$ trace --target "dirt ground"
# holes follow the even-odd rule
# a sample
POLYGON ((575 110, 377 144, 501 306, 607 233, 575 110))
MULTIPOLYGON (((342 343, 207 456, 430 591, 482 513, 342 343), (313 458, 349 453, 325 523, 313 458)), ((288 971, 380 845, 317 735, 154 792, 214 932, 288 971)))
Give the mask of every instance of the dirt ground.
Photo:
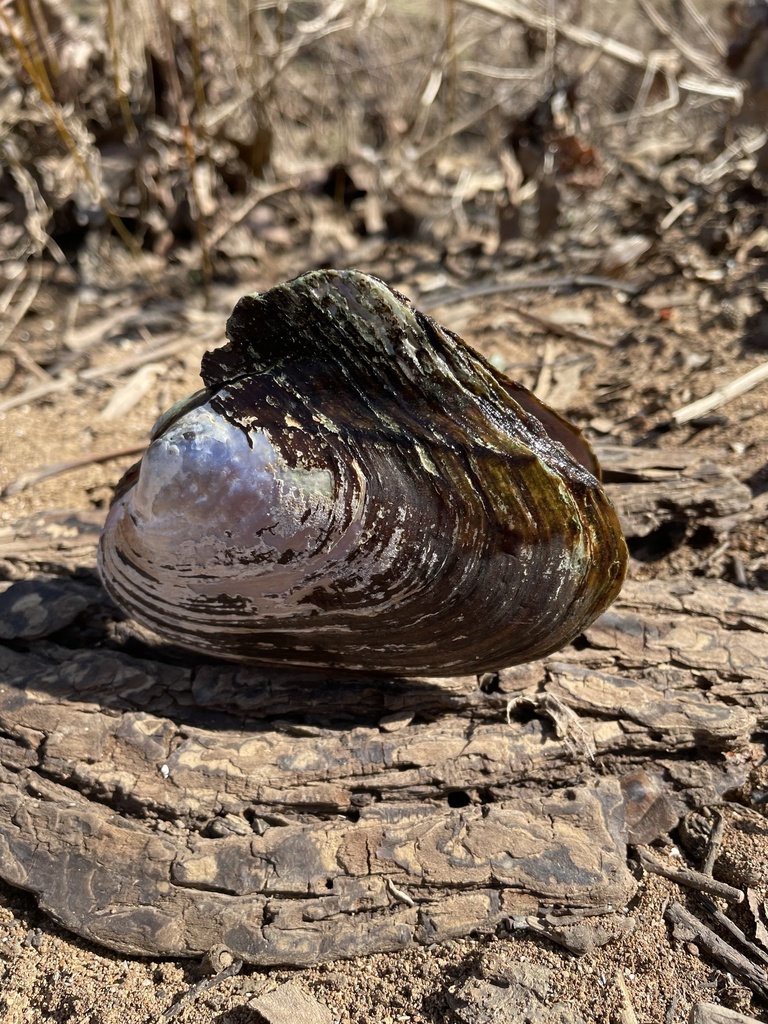
MULTIPOLYGON (((572 287, 564 294, 533 297, 530 308, 609 342, 611 346, 558 338, 518 318, 502 295, 431 310, 524 383, 549 385, 549 398, 581 423, 590 437, 658 447, 694 445, 719 463, 727 463, 759 494, 768 484, 765 456, 768 433, 765 385, 735 400, 704 425, 669 429, 669 413, 761 363, 761 353, 746 346, 743 325, 726 323, 712 285, 671 271, 669 255, 659 254, 657 263, 633 272, 630 279, 649 283, 641 300, 629 302, 620 290, 572 287)), ((694 947, 674 942, 661 915, 668 900, 681 895, 673 883, 645 874, 632 914, 638 923, 634 933, 579 959, 541 938, 469 939, 396 954, 372 956, 297 972, 248 968, 189 1002, 175 1020, 241 1023, 258 1019, 247 1000, 292 977, 331 1009, 333 1020, 359 1022, 473 1020, 457 1015, 455 997, 466 980, 487 975, 489 961, 524 962, 552 968, 550 994, 589 1021, 626 1021, 632 1005, 639 1021, 684 1022, 695 1000, 713 1000, 767 1020, 768 1013, 735 978, 699 956, 694 947)), ((143 303, 133 290, 98 292, 77 317, 84 327, 102 322, 104 296, 120 317, 113 337, 99 339, 90 351, 90 366, 106 368, 159 343, 186 341, 176 354, 163 358, 149 392, 115 420, 102 413, 125 378, 115 372, 1 413, 3 458, 0 485, 5 487, 30 468, 142 443, 153 419, 163 409, 195 388, 200 352, 221 340, 222 322, 236 294, 303 268, 301 251, 271 265, 270 277, 214 288, 208 308, 192 295, 180 309, 166 299, 143 303), (146 327, 130 329, 129 317, 146 327)), ((57 929, 23 893, 2 886, 2 1018, 9 1022, 56 1021, 158 1021, 197 980, 197 965, 128 959, 93 947, 57 929)), ((630 570, 633 577, 700 574, 734 579, 740 564, 748 586, 759 589, 766 584, 766 523, 754 520, 734 531, 725 547, 690 526, 682 534, 656 538, 660 552, 640 551, 630 570)), ((130 456, 60 474, 2 498, 0 520, 5 528, 40 510, 102 508, 130 456)), ((378 272, 408 294, 435 284, 457 290, 509 274, 502 257, 485 257, 482 277, 470 268, 461 280, 437 260, 427 244, 382 243, 374 255, 348 253, 347 264, 378 272)), ((67 288, 43 287, 25 327, 28 352, 61 351, 60 331, 67 288)), ((737 298, 754 290, 763 251, 726 271, 728 293, 737 298)), ((667 252, 702 252, 683 224, 667 252)), ((557 275, 583 271, 583 262, 559 256, 557 275)), ((537 266, 523 265, 521 273, 530 278, 542 276, 537 266)))
MULTIPOLYGON (((255 206, 228 252, 220 251, 207 287, 194 260, 168 260, 154 252, 132 260, 100 235, 81 248, 74 264, 43 263, 25 313, 0 349, 0 537, 10 538, 21 519, 50 510, 103 510, 159 413, 198 387, 201 354, 224 341, 223 325, 237 298, 319 266, 355 267, 383 278, 580 426, 593 444, 694 452, 731 471, 751 492, 756 510, 719 535, 694 520, 672 521, 631 547, 630 579, 725 579, 763 598, 768 590, 768 376, 752 388, 677 423, 674 413, 765 364, 768 350, 768 186, 749 150, 715 165, 726 144, 718 121, 697 153, 693 143, 653 137, 646 156, 633 146, 625 161, 604 156, 600 181, 586 189, 572 178, 561 182, 553 229, 539 237, 531 192, 520 200, 523 224, 517 236, 500 240, 498 208, 504 180, 496 158, 474 144, 448 150, 430 182, 401 184, 396 199, 368 194, 346 203, 303 180, 255 206), (501 286, 495 295, 477 291, 489 284, 501 286), (71 459, 85 464, 60 472, 71 459)), ((524 964, 545 969, 547 1015, 531 1019, 623 1024, 685 1024, 695 1003, 712 1002, 768 1022, 768 1004, 690 943, 675 940, 663 915, 669 901, 688 899, 681 886, 635 866, 640 888, 631 907, 635 930, 580 957, 536 935, 480 936, 291 971, 247 966, 207 990, 197 989, 202 969, 197 961, 154 961, 99 949, 61 929, 22 891, 0 882, 0 1019, 8 1024, 135 1024, 173 1019, 184 1024, 249 1024, 262 1019, 248 1002, 290 980, 315 997, 340 1024, 482 1024, 472 986, 524 964)), ((727 829, 720 860, 731 865, 747 862, 768 889, 768 846, 727 829)), ((690 863, 675 830, 655 850, 672 864, 690 863)), ((349 172, 364 181, 371 167, 351 158, 349 172)), ((2 580, 13 580, 14 566, 5 559, 2 580)))

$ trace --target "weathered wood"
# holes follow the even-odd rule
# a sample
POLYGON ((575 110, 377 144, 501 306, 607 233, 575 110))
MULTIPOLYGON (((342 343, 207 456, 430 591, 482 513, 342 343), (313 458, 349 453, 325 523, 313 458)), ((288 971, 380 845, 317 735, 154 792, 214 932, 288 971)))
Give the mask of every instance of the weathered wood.
POLYGON ((731 528, 730 517, 749 510, 752 500, 751 490, 725 468, 712 462, 711 458, 695 450, 675 449, 666 452, 653 449, 629 449, 616 446, 602 446, 597 449, 608 491, 619 512, 623 530, 628 538, 644 538, 665 524, 674 523, 696 527, 706 525, 718 532, 731 528))
POLYGON ((738 1012, 716 1004, 704 1002, 698 1002, 692 1008, 688 1024, 760 1024, 757 1018, 747 1016, 738 1012))
POLYGON ((597 794, 585 788, 459 811, 433 808, 394 824, 372 812, 358 821, 321 819, 306 823, 263 822, 249 834, 210 839, 180 822, 141 821, 26 771, 18 774, 0 771, 0 862, 5 880, 37 893, 41 907, 75 932, 124 952, 201 956, 213 942, 222 942, 237 956, 251 962, 300 964, 438 941, 474 930, 493 930, 504 918, 553 905, 624 905, 634 889, 620 842, 610 834, 600 797, 610 809, 616 802, 616 787, 610 782, 597 794))

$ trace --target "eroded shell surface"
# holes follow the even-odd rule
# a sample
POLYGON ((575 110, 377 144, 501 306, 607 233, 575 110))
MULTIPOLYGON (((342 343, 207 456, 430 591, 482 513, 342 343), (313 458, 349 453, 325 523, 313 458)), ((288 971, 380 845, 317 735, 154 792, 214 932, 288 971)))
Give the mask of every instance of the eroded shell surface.
POLYGON ((241 661, 436 675, 493 669, 541 657, 569 642, 611 602, 620 588, 628 557, 616 514, 596 477, 597 463, 577 430, 378 279, 353 271, 315 271, 265 293, 241 298, 227 324, 228 345, 204 355, 201 373, 206 388, 161 416, 142 462, 125 476, 102 534, 99 557, 102 579, 113 598, 146 626, 183 647, 241 661))

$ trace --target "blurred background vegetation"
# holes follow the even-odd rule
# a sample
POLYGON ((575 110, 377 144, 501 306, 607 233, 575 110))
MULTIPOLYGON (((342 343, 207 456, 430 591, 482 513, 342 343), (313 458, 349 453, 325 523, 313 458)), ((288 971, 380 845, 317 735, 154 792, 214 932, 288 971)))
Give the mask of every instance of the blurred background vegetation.
MULTIPOLYGON (((272 250, 304 246, 305 264, 313 262, 312 231, 323 233, 335 211, 354 238, 423 236, 439 247, 463 231, 490 251, 522 237, 544 240, 589 208, 595 217, 608 186, 630 188, 638 176, 677 196, 663 169, 695 159, 702 188, 719 189, 722 179, 711 169, 750 160, 750 172, 761 169, 765 144, 768 14, 765 2, 703 4, 697 0, 411 0, 31 0, 0 3, 0 284, 12 289, 32 258, 77 281, 159 276, 176 265, 194 282, 240 273, 242 262, 263 261, 272 250)), ((671 206, 634 211, 644 230, 652 230, 671 206)))

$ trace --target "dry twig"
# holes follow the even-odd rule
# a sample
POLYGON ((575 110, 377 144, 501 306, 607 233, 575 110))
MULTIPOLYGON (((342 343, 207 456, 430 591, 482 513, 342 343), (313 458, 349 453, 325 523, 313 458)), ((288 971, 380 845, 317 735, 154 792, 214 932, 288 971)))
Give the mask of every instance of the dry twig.
POLYGON ((696 898, 698 904, 720 927, 724 931, 744 950, 755 959, 768 966, 768 954, 758 947, 755 943, 751 942, 745 933, 735 924, 707 897, 700 895, 696 898))
POLYGON ((146 443, 142 443, 61 462, 43 465, 29 469, 17 477, 6 486, 0 494, 0 498, 6 498, 20 493, 28 488, 53 477, 84 467, 143 453, 146 448, 146 443))
POLYGON ((674 936, 680 940, 694 943, 726 969, 738 977, 763 999, 768 999, 768 974, 732 947, 678 903, 673 903, 667 907, 664 916, 672 925, 674 936))
POLYGON ((725 820, 723 815, 719 813, 715 816, 713 825, 707 840, 707 845, 705 855, 701 867, 702 874, 711 875, 717 858, 722 841, 725 829, 725 820))
POLYGON ((32 270, 29 276, 30 280, 8 319, 0 328, 0 349, 4 346, 7 340, 19 324, 34 301, 40 288, 42 277, 42 260, 35 260, 32 264, 32 270))
POLYGON ((53 379, 49 383, 45 383, 27 389, 19 394, 0 402, 0 414, 28 403, 32 403, 42 398, 70 389, 77 382, 73 373, 65 372, 60 377, 53 379))
POLYGON ((637 294, 640 286, 597 275, 586 275, 577 274, 550 278, 522 278, 505 282, 472 286, 465 289, 454 289, 444 292, 436 292, 419 298, 419 307, 426 311, 440 307, 459 304, 464 301, 500 294, 506 294, 520 291, 547 290, 558 291, 578 288, 599 287, 618 290, 631 295, 637 294))
POLYGON ((577 328, 559 323, 549 318, 543 317, 517 304, 508 301, 504 303, 504 308, 558 336, 571 339, 609 349, 615 347, 615 341, 602 338, 577 328))
POLYGON ((683 886, 702 892, 721 897, 735 903, 741 903, 744 899, 744 893, 739 889, 714 879, 709 876, 685 867, 671 868, 660 862, 647 851, 641 847, 637 847, 637 854, 643 869, 674 881, 683 886))
POLYGON ((202 994, 219 985, 226 980, 239 974, 243 966, 243 960, 234 960, 231 964, 220 971, 212 978, 204 978, 184 993, 181 998, 163 1013, 163 1020, 168 1021, 174 1019, 202 994))
POLYGON ((750 391, 768 378, 768 361, 765 361, 746 373, 713 391, 709 394, 684 406, 672 413, 671 421, 679 426, 697 419, 728 403, 738 397, 750 391))

